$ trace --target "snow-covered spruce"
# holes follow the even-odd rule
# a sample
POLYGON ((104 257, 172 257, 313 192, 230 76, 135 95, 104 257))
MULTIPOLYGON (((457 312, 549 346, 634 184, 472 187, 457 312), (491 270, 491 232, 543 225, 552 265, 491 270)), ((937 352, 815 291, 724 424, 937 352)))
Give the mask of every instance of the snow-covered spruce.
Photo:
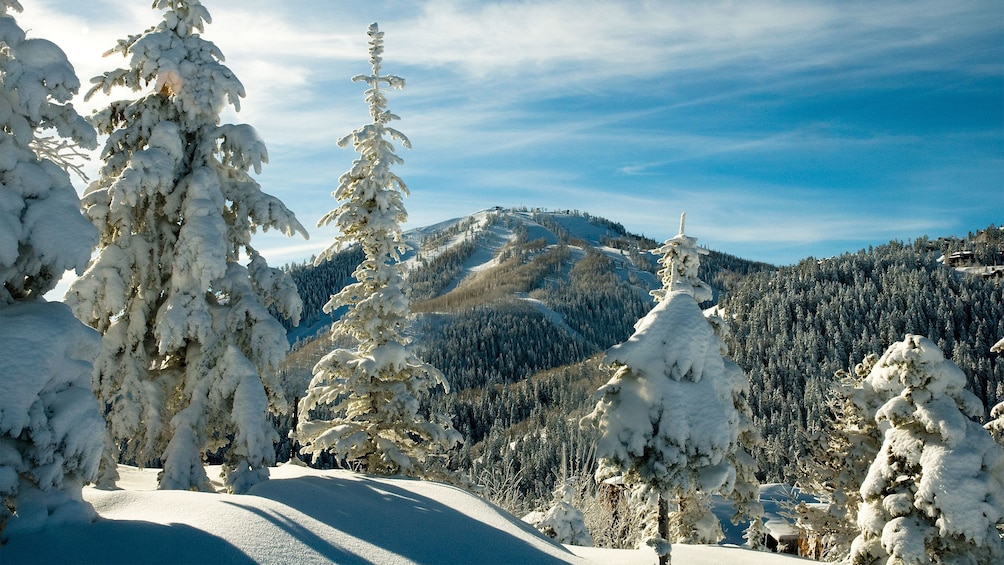
POLYGON ((559 543, 587 547, 593 546, 593 540, 585 524, 583 513, 572 504, 576 486, 571 478, 559 482, 554 491, 551 505, 546 511, 534 511, 524 516, 522 520, 532 525, 538 530, 559 543))
POLYGON ((663 300, 668 292, 679 291, 685 292, 693 296, 699 304, 710 300, 714 297, 711 287, 698 276, 701 255, 707 255, 708 251, 696 245, 697 239, 684 234, 685 214, 681 214, 680 230, 679 234, 667 240, 652 252, 661 256, 657 263, 663 266, 658 272, 663 284, 662 288, 655 289, 650 292, 657 302, 663 300))
POLYGON ((275 373, 287 350, 284 328, 269 314, 268 307, 297 320, 301 307, 294 284, 282 270, 271 268, 251 245, 251 235, 259 229, 277 229, 290 236, 307 233, 281 201, 262 192, 249 170, 259 173, 268 156, 263 142, 249 125, 220 124, 220 113, 228 102, 238 110, 244 90, 215 45, 201 37, 210 14, 197 0, 156 0, 153 7, 164 11, 162 22, 143 33, 118 42, 113 50, 128 59, 128 66, 97 77, 89 95, 122 87, 144 94, 134 99, 115 101, 94 116, 92 121, 107 138, 100 175, 82 198, 86 214, 100 231, 100 252, 66 295, 78 317, 105 334, 96 366, 96 393, 106 409, 109 437, 102 465, 102 482, 114 479, 114 463, 120 456, 143 465, 158 459, 164 463, 159 487, 175 489, 209 489, 209 481, 203 469, 203 454, 225 448, 224 481, 231 491, 242 492, 267 476, 277 435, 266 422, 266 414, 287 408, 275 373))
POLYGON ((811 422, 805 435, 809 456, 802 461, 802 488, 813 493, 823 501, 826 505, 812 505, 800 504, 797 508, 799 526, 807 533, 811 543, 819 543, 821 558, 832 561, 847 556, 852 541, 858 535, 857 516, 861 499, 860 488, 870 465, 878 453, 882 442, 882 433, 875 419, 877 411, 895 393, 888 390, 881 392, 874 390, 867 378, 880 358, 873 353, 855 366, 852 373, 842 370, 835 373, 837 381, 831 388, 832 394, 819 422, 811 422))
POLYGON ((711 325, 720 341, 724 367, 733 386, 732 393, 733 404, 739 419, 739 431, 735 449, 729 453, 728 457, 735 471, 735 480, 732 490, 725 495, 733 502, 735 510, 729 521, 734 525, 747 524, 744 534, 746 545, 753 549, 760 550, 765 549, 764 506, 759 502, 760 482, 756 477, 757 467, 756 462, 751 453, 763 448, 763 439, 753 420, 753 412, 749 402, 750 389, 748 377, 736 363, 726 356, 729 352, 726 342, 731 330, 727 320, 719 315, 717 306, 705 312, 705 317, 711 325))
MULTIPOLYGON (((1004 398, 1001 398, 999 402, 991 409, 990 416, 990 421, 984 426, 998 444, 1004 446, 1004 398)), ((991 347, 991 353, 1004 354, 1004 337, 991 347)))
POLYGON ((295 434, 304 454, 315 455, 327 451, 372 473, 391 474, 402 472, 420 475, 429 456, 450 448, 463 440, 445 415, 421 412, 422 401, 435 386, 449 387, 441 372, 416 356, 402 332, 411 308, 399 259, 404 249, 400 227, 407 217, 401 195, 407 193, 406 185, 389 167, 404 161, 394 154, 393 139, 410 148, 408 138, 386 124, 398 117, 387 111, 383 87, 403 89, 404 78, 381 74, 383 34, 374 23, 368 28, 371 74, 353 77, 353 81, 364 82, 372 122, 338 141, 341 147, 350 143, 359 155, 348 172, 341 176, 334 197, 342 203, 319 221, 319 225, 334 223, 341 232, 327 251, 316 259, 321 263, 342 246, 358 243, 366 256, 353 275, 357 281, 333 295, 324 308, 327 313, 343 306, 349 308, 333 327, 333 334, 350 336, 357 344, 354 349, 335 349, 316 364, 312 380, 299 408, 300 419, 295 434))
POLYGON ((104 424, 91 390, 92 359, 99 344, 99 335, 76 320, 66 305, 46 302, 42 295, 53 288, 65 270, 83 268, 97 239, 96 231, 79 212, 79 200, 67 174, 48 149, 57 145, 95 147, 95 134, 68 102, 80 85, 64 53, 55 44, 40 38, 28 38, 9 12, 22 10, 17 0, 0 0, 0 503, 0 543, 18 535, 69 522, 94 520, 94 509, 80 497, 82 485, 96 475, 104 424))
POLYGON ((891 397, 875 415, 884 435, 882 446, 862 485, 858 521, 861 533, 852 544, 850 561, 855 564, 888 563, 998 563, 1004 561, 1004 549, 997 526, 1001 524, 1004 499, 1004 451, 973 418, 984 411, 977 397, 963 389, 967 377, 954 363, 945 359, 940 349, 926 337, 911 335, 889 347, 870 373, 866 381, 878 394, 889 393, 891 397))
POLYGON ((0 169, 0 281, 0 304, 8 304, 16 300, 40 298, 55 286, 65 271, 85 266, 98 239, 94 229, 79 213, 80 201, 66 172, 44 154, 38 156, 39 141, 45 139, 44 132, 55 132, 59 137, 86 148, 96 147, 96 133, 76 112, 69 101, 79 88, 79 82, 64 53, 52 42, 39 38, 28 38, 9 12, 22 10, 20 4, 13 0, 0 0, 0 169))
MULTIPOLYGON (((729 494, 737 478, 733 459, 737 449, 741 421, 736 399, 743 389, 742 372, 728 366, 722 355, 722 342, 695 300, 708 297, 705 284, 695 277, 700 253, 695 239, 685 236, 681 219, 681 233, 664 244, 663 293, 654 293, 659 303, 635 325, 635 332, 628 340, 607 350, 603 361, 615 371, 612 379, 597 391, 598 402, 593 412, 583 419, 583 424, 599 428, 597 481, 622 474, 627 484, 641 484, 659 494, 661 533, 651 543, 668 551, 665 495, 694 499, 695 492, 729 494)), ((704 537, 699 526, 710 509, 702 504, 700 509, 689 509, 687 524, 677 524, 676 529, 689 531, 691 540, 704 537)))

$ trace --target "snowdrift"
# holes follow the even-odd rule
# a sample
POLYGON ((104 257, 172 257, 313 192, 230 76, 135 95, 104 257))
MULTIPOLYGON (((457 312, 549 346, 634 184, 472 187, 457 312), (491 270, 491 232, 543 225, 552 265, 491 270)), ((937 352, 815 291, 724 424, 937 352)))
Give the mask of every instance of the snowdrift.
MULTIPOLYGON (((253 487, 248 495, 155 490, 157 471, 120 467, 120 490, 84 489, 84 496, 97 510, 101 519, 90 525, 63 526, 15 538, 0 549, 0 561, 5 565, 36 563, 301 563, 378 564, 447 563, 545 564, 568 563, 642 564, 656 562, 655 553, 648 549, 631 551, 568 547, 556 544, 506 512, 466 492, 440 483, 397 478, 384 478, 343 471, 320 471, 291 464, 272 469, 272 479, 253 487)), ((673 546, 674 563, 697 565, 739 563, 746 565, 776 563, 793 558, 726 547, 673 546)), ((210 476, 218 476, 218 469, 209 469, 210 476)))

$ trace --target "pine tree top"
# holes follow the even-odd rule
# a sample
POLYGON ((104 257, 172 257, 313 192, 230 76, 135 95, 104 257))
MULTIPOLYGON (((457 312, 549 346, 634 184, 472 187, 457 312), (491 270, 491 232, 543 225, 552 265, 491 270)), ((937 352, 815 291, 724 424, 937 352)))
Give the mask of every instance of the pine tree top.
POLYGON ((652 252, 663 255, 657 262, 664 267, 658 273, 663 282, 663 287, 650 292, 657 302, 663 300, 668 292, 681 291, 691 295, 699 303, 711 300, 713 296, 710 286, 699 278, 700 256, 710 254, 707 250, 697 246, 697 238, 688 236, 684 233, 685 223, 685 213, 681 213, 680 230, 677 235, 667 240, 652 252))
POLYGON ((6 15, 10 9, 11 10, 19 13, 23 11, 23 7, 21 5, 18 0, 0 0, 0 15, 6 15))

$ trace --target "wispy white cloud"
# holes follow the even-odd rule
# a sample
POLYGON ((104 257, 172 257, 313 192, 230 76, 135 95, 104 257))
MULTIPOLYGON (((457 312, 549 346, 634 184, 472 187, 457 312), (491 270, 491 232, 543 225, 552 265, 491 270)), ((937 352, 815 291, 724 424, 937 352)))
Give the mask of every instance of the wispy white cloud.
MULTIPOLYGON (((817 3, 781 1, 742 2, 694 2, 553 0, 538 2, 461 2, 448 0, 426 2, 421 16, 395 31, 395 42, 404 47, 403 60, 414 65, 453 65, 475 76, 540 74, 553 76, 557 89, 569 72, 591 71, 592 77, 628 76, 723 67, 747 66, 787 74, 807 69, 834 68, 847 63, 877 65, 889 54, 951 44, 995 32, 999 25, 985 18, 994 14, 985 4, 969 2, 951 3, 937 1, 873 3, 869 2, 817 3)), ((958 62, 949 50, 940 57, 904 58, 905 71, 945 67, 958 62)))
MULTIPOLYGON (((297 0, 204 0, 214 19, 204 35, 219 46, 249 93, 240 113, 224 119, 252 124, 269 145, 272 161, 260 178, 265 189, 282 197, 308 227, 334 203, 329 194, 356 155, 333 144, 335 140, 368 120, 361 87, 348 79, 367 70, 365 25, 377 20, 386 33, 385 70, 407 78, 407 89, 392 94, 390 104, 416 149, 400 152, 407 164, 399 171, 412 189, 410 226, 425 225, 497 204, 576 208, 608 217, 656 238, 672 235, 680 210, 690 211, 688 222, 702 241, 741 246, 758 259, 757 240, 793 254, 814 243, 872 241, 964 227, 988 217, 985 209, 1004 209, 1004 175, 992 155, 1004 145, 1004 102, 992 98, 1004 82, 1004 25, 999 6, 985 1, 800 2, 785 0, 663 2, 659 0, 432 0, 420 3, 397 0, 297 0), (987 102, 983 118, 945 118, 966 109, 934 106, 943 126, 932 133, 923 130, 929 115, 892 122, 882 118, 907 103, 898 93, 907 89, 987 102), (927 196, 918 203, 901 197, 909 189, 927 196), (948 198, 938 195, 960 182, 967 187, 948 198), (868 103, 878 110, 860 113, 868 103)), ((18 20, 34 34, 59 42, 84 80, 123 64, 121 58, 99 56, 120 38, 143 31, 160 19, 148 2, 33 0, 18 20)), ((331 234, 313 228, 309 244, 268 239, 261 245, 282 257, 324 246, 331 234)), ((108 102, 98 95, 84 111, 108 102)))

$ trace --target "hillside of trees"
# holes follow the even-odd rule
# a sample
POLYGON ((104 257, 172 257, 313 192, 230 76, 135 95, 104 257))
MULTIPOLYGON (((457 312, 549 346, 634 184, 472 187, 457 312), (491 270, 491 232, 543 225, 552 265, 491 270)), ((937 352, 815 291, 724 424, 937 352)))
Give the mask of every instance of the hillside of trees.
POLYGON ((319 330, 318 326, 322 326, 331 322, 331 316, 322 311, 323 306, 327 303, 334 289, 341 289, 353 280, 352 275, 364 256, 359 247, 352 247, 315 266, 312 261, 300 264, 287 265, 285 269, 296 285, 303 304, 303 312, 298 325, 294 326, 287 317, 276 315, 287 331, 287 335, 297 337, 314 337, 319 330))
MULTIPOLYGON (((555 437, 578 437, 578 429, 567 422, 568 413, 590 405, 591 396, 605 375, 597 366, 595 355, 630 336, 634 323, 653 306, 649 290, 658 285, 654 240, 628 233, 619 223, 573 211, 551 212, 523 209, 490 211, 445 224, 434 230, 417 230, 404 236, 413 248, 406 256, 417 315, 410 331, 426 361, 440 369, 451 384, 452 394, 434 397, 435 410, 454 415, 454 426, 465 435, 466 443, 451 465, 472 474, 479 452, 488 454, 482 461, 492 461, 497 454, 484 446, 508 443, 513 425, 530 429, 529 420, 539 421, 544 429, 566 429, 555 437), (476 268, 489 258, 493 263, 490 268, 476 268), (579 391, 569 397, 569 388, 579 391)), ((330 318, 319 311, 330 294, 353 280, 351 274, 361 255, 353 247, 316 266, 309 264, 287 267, 301 291, 304 303, 303 325, 316 329, 330 318)), ((555 462, 561 450, 541 454, 540 438, 521 445, 509 457, 509 471, 521 476, 521 488, 535 491, 529 503, 553 489, 555 462)), ((297 397, 317 360, 330 350, 330 340, 323 333, 316 338, 300 338, 286 362, 283 375, 290 401, 297 397)), ((748 273, 775 269, 770 265, 746 261, 723 253, 711 252, 701 266, 702 275, 715 283, 716 292, 724 293, 748 273)), ((274 422, 283 431, 292 424, 291 416, 280 416, 274 422)), ((280 459, 288 457, 290 445, 286 439, 278 447, 280 459)))
MULTIPOLYGON (((818 425, 837 370, 850 370, 868 354, 878 354, 908 333, 927 336, 967 374, 968 388, 983 402, 987 412, 1004 396, 1004 360, 989 349, 1004 333, 1004 285, 1001 280, 963 274, 937 261, 944 251, 924 237, 909 245, 897 242, 825 260, 808 259, 773 273, 760 273, 748 277, 723 299, 722 306, 732 322, 732 356, 751 379, 751 402, 757 424, 767 442, 767 448, 757 455, 762 475, 769 481, 792 481, 797 474, 803 434, 818 425)), ((1001 246, 988 250, 986 257, 999 257, 1001 246)), ((994 233, 998 243, 1000 231, 993 227, 982 233, 994 233)))
MULTIPOLYGON (((481 221, 461 220, 438 232, 413 235, 415 265, 409 275, 420 282, 411 334, 424 359, 445 373, 453 392, 434 396, 432 410, 452 415, 454 427, 465 436, 465 445, 450 456, 449 467, 466 478, 468 484, 518 515, 546 504, 562 473, 580 473, 580 503, 595 505, 598 487, 588 476, 593 464, 594 432, 579 429, 577 421, 595 405, 594 391, 610 377, 597 354, 629 337, 634 323, 654 304, 647 292, 657 284, 653 241, 627 233, 615 223, 575 212, 495 211, 481 221), (563 227, 578 219, 600 229, 586 236, 563 227), (492 268, 470 269, 485 257, 495 257, 492 268)), ((750 378, 750 405, 766 446, 755 453, 761 481, 796 483, 800 475, 799 457, 806 455, 805 437, 817 432, 839 370, 847 370, 911 332, 929 337, 967 374, 968 387, 988 410, 1004 396, 1004 362, 989 349, 1004 333, 1004 286, 1001 279, 976 276, 945 266, 942 255, 974 249, 977 261, 988 265, 1004 251, 1000 230, 992 227, 963 238, 921 239, 911 243, 895 242, 823 260, 809 258, 796 265, 778 268, 713 251, 701 261, 701 278, 712 283, 718 304, 731 324, 730 355, 750 378)), ((290 356, 291 371, 309 372, 310 358, 327 350, 310 344, 290 356)), ((323 288, 311 275, 311 266, 291 270, 298 283, 323 288)), ((305 292, 304 303, 323 305, 323 291, 305 292)), ((625 543, 626 537, 610 534, 608 544, 625 543)), ((279 458, 287 456, 290 446, 284 442, 279 458)), ((330 274, 336 266, 321 265, 330 274)))

